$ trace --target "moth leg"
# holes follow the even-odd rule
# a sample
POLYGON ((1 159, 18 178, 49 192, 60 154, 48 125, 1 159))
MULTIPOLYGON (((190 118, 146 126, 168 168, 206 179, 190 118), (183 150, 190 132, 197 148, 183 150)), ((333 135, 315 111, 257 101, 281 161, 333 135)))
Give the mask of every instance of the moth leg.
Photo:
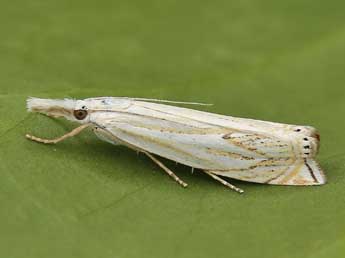
POLYGON ((210 172, 206 171, 203 171, 214 179, 220 182, 225 186, 239 193, 243 193, 244 191, 241 189, 231 184, 214 174, 210 172))
POLYGON ((187 187, 189 185, 183 181, 173 172, 157 159, 154 156, 147 152, 144 152, 146 155, 160 167, 170 176, 183 187, 187 187))
POLYGON ((82 131, 91 125, 92 124, 85 124, 83 125, 78 127, 74 129, 70 132, 60 137, 53 139, 45 139, 33 136, 29 134, 26 134, 26 138, 36 142, 48 144, 55 144, 64 140, 67 138, 72 137, 79 134, 82 131))

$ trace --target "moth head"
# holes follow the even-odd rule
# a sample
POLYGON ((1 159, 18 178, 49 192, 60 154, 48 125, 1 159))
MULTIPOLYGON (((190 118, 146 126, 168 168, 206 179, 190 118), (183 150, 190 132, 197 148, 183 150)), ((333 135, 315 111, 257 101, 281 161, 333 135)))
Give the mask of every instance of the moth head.
POLYGON ((86 105, 83 105, 82 101, 71 99, 48 99, 32 98, 27 99, 27 108, 29 112, 36 112, 44 114, 53 117, 63 117, 68 120, 77 122, 84 123, 88 122, 89 115, 89 111, 86 105))

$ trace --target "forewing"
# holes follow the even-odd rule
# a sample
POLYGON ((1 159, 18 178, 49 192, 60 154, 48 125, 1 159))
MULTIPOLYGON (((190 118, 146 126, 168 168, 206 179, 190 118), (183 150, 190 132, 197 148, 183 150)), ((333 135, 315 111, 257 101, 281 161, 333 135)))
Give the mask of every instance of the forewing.
POLYGON ((263 121, 244 118, 240 118, 228 116, 212 113, 191 109, 174 106, 160 104, 140 101, 134 101, 127 110, 128 112, 133 113, 145 115, 146 114, 151 114, 157 117, 161 117, 172 116, 176 119, 187 119, 191 121, 198 121, 207 124, 209 124, 231 128, 243 131, 263 132, 267 134, 273 133, 277 130, 284 130, 287 126, 286 124, 263 121))
POLYGON ((292 154, 292 149, 288 142, 283 142, 279 139, 250 132, 240 132, 236 129, 183 117, 179 114, 165 114, 156 110, 151 112, 147 109, 145 113, 132 112, 97 112, 92 114, 91 121, 109 133, 113 137, 112 142, 116 139, 126 145, 158 155, 192 167, 208 170, 216 170, 239 169, 244 171, 261 162, 274 159, 289 159, 292 154))

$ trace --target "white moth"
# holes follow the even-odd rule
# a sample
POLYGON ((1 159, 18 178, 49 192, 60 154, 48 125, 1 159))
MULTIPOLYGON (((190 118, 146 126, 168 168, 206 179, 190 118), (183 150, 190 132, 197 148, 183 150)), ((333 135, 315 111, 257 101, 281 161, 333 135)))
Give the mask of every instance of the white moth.
POLYGON ((89 126, 99 138, 113 144, 122 144, 134 150, 144 153, 180 184, 185 187, 187 185, 153 155, 166 158, 191 167, 200 169, 213 178, 228 187, 240 193, 244 191, 223 180, 220 176, 251 182, 280 185, 320 185, 325 183, 326 179, 323 172, 314 158, 318 152, 320 136, 314 127, 292 125, 226 116, 158 103, 156 102, 184 103, 145 99, 118 97, 102 97, 82 100, 65 99, 61 100, 31 98, 27 99, 27 106, 29 111, 42 113, 54 117, 62 117, 82 125, 69 133, 57 139, 49 140, 26 135, 28 139, 44 143, 57 143, 65 139, 76 135, 89 126))

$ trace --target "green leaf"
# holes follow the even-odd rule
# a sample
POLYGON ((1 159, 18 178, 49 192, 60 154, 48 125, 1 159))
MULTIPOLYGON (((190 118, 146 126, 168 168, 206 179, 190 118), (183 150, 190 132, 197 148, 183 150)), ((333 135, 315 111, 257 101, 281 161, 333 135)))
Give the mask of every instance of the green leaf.
POLYGON ((220 1, 152 1, 66 1, 21 1, 15 0, 0 2, 0 206, 0 257, 22 258, 119 257, 187 257, 273 257, 345 257, 345 150, 345 87, 345 58, 344 1, 220 1), (111 96, 128 96, 211 103, 216 105, 199 109, 228 115, 314 126, 321 130, 322 148, 318 158, 328 177, 329 184, 319 187, 289 187, 254 184, 230 180, 246 192, 242 195, 228 190, 198 170, 192 175, 189 168, 166 161, 167 165, 190 185, 186 190, 180 187, 147 158, 124 147, 118 147, 99 141, 90 130, 54 146, 38 144, 24 139, 26 133, 49 138, 61 135, 77 126, 63 120, 55 120, 40 115, 27 113, 25 101, 28 96, 51 98, 111 96))

